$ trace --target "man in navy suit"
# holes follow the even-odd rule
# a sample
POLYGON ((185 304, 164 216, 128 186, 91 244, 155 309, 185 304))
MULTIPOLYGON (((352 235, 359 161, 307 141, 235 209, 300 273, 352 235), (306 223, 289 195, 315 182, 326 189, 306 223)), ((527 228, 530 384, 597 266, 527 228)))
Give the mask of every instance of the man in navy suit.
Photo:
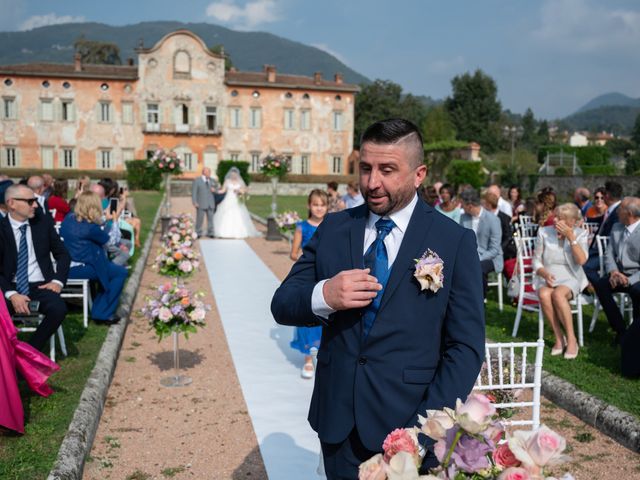
POLYGON ((437 213, 417 196, 416 191, 426 176, 421 135, 416 126, 406 120, 392 119, 375 123, 366 130, 361 139, 360 188, 366 204, 327 216, 274 296, 271 308, 277 323, 297 326, 324 325, 308 421, 320 437, 328 480, 357 478, 359 464, 381 451, 384 438, 392 429, 417 425, 417 414, 426 415, 426 410, 454 406, 456 398, 466 399, 479 372, 483 358, 485 335, 481 271, 474 233, 437 213), (441 259, 444 274, 441 289, 425 290, 414 276, 416 260, 429 253, 441 259))

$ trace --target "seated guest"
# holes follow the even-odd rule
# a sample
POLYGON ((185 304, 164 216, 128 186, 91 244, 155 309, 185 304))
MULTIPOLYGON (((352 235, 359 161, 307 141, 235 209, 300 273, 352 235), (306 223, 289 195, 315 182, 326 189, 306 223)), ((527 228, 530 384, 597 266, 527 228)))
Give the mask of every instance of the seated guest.
POLYGON ((607 209, 604 214, 602 221, 598 230, 591 241, 589 249, 589 257, 587 261, 582 267, 590 283, 595 286, 595 284, 599 279, 600 271, 600 265, 599 254, 597 246, 596 236, 609 236, 612 228, 618 221, 618 208, 621 202, 622 194, 622 187, 618 182, 608 181, 605 184, 605 202, 607 205, 607 209))
POLYGON ((588 210, 592 205, 592 203, 590 200, 590 193, 588 189, 584 187, 578 187, 574 192, 574 202, 581 212, 582 217, 585 217, 588 210))
POLYGON ((501 189, 499 185, 494 184, 487 187, 486 191, 495 195, 498 199, 498 209, 509 216, 511 218, 514 214, 511 203, 502 198, 502 194, 501 189))
POLYGON ((536 198, 536 206, 534 216, 534 221, 540 226, 554 226, 554 213, 557 206, 557 198, 555 193, 551 187, 544 187, 538 194, 536 198))
POLYGON ((516 185, 512 185, 508 191, 508 200, 512 208, 512 221, 513 223, 517 222, 520 214, 524 213, 526 209, 525 204, 522 199, 521 194, 520 188, 516 185))
POLYGON ((328 213, 332 213, 340 211, 344 209, 345 207, 344 203, 340 197, 338 193, 338 183, 334 181, 327 182, 328 206, 328 213))
POLYGON ((51 216, 36 215, 37 200, 33 190, 23 185, 12 185, 5 193, 5 199, 8 209, 8 215, 0 220, 0 288, 5 294, 11 314, 30 314, 29 301, 39 301, 39 313, 43 314, 44 318, 28 342, 38 350, 42 349, 64 320, 67 311, 65 303, 59 295, 66 281, 70 262, 70 256, 55 230, 51 216), (57 267, 53 268, 52 255, 57 267))
POLYGON ((101 287, 93 302, 91 317, 97 323, 115 323, 120 320, 115 314, 119 302, 119 298, 128 274, 126 268, 109 261, 104 247, 109 241, 109 234, 101 228, 103 212, 101 202, 98 196, 92 192, 84 192, 78 197, 74 212, 66 217, 62 224, 60 233, 71 256, 72 264, 68 278, 98 280, 101 287))
POLYGON ((569 203, 558 206, 555 213, 555 225, 539 228, 533 262, 533 270, 536 274, 538 283, 537 289, 543 312, 554 332, 555 342, 551 352, 553 356, 564 354, 564 359, 575 359, 578 354, 578 343, 575 336, 571 308, 569 302, 572 298, 576 298, 587 285, 587 279, 581 267, 587 260, 588 240, 588 232, 577 226, 583 216, 576 205, 569 203))
POLYGON ((50 209, 55 209, 54 222, 62 222, 67 214, 70 212, 70 207, 67 201, 68 189, 68 180, 64 179, 54 180, 53 191, 48 200, 50 209))
POLYGON ((27 186, 32 189, 36 197, 37 201, 37 206, 36 213, 41 213, 47 216, 51 217, 49 210, 48 202, 44 194, 45 188, 44 179, 40 176, 35 175, 28 178, 27 182, 27 186))
POLYGON ((7 216, 7 208, 5 202, 5 193, 8 188, 13 185, 13 181, 9 179, 6 175, 0 175, 0 218, 7 216))
POLYGON ((476 233, 478 253, 480 260, 483 277, 483 286, 484 296, 486 297, 488 278, 488 274, 493 271, 498 273, 502 272, 503 266, 503 259, 501 245, 501 240, 502 234, 500 222, 496 216, 482 208, 478 192, 474 189, 470 188, 463 191, 460 196, 464 212, 461 216, 460 223, 464 227, 472 229, 476 233))
POLYGON ((364 203, 364 199, 359 190, 359 186, 357 181, 350 181, 347 185, 347 193, 342 199, 347 209, 355 207, 360 205, 364 203))
POLYGON ((612 228, 610 234, 610 241, 605 256, 605 268, 606 274, 594 283, 596 293, 611 327, 615 333, 615 343, 620 343, 626 331, 624 319, 613 297, 613 292, 625 292, 630 295, 633 306, 633 315, 634 323, 639 322, 638 316, 640 304, 640 229, 637 228, 640 223, 640 199, 633 197, 626 197, 621 203, 617 210, 620 223, 616 223, 612 228))
POLYGON ((437 203, 438 199, 438 195, 434 186, 428 185, 429 186, 422 185, 418 188, 418 192, 420 196, 429 206, 434 207, 437 203))
POLYGON ((126 265, 130 257, 129 253, 130 249, 126 242, 122 242, 119 226, 114 220, 121 212, 123 207, 121 203, 115 213, 110 212, 109 198, 105 198, 105 190, 102 184, 94 184, 90 186, 90 191, 98 195, 101 201, 103 212, 106 222, 104 226, 105 231, 109 234, 110 239, 105 247, 111 260, 118 265, 126 265))
POLYGON ((598 187, 594 193, 594 199, 593 203, 590 208, 586 211, 585 218, 588 222, 601 223, 608 208, 607 204, 605 202, 605 191, 604 187, 598 187))
POLYGON ((440 190, 440 203, 436 205, 435 209, 439 212, 450 218, 460 224, 461 209, 459 207, 458 202, 454 201, 454 189, 449 183, 441 185, 440 190))
POLYGON ((498 209, 498 199, 494 193, 487 191, 483 198, 483 207, 488 211, 494 214, 499 219, 501 227, 501 246, 504 260, 514 259, 517 254, 517 248, 513 236, 514 231, 512 226, 511 219, 508 215, 498 209))
POLYGON ((52 175, 45 173, 46 174, 42 174, 43 184, 44 182, 43 195, 47 201, 48 200, 53 192, 53 188, 54 180, 52 176, 52 175))

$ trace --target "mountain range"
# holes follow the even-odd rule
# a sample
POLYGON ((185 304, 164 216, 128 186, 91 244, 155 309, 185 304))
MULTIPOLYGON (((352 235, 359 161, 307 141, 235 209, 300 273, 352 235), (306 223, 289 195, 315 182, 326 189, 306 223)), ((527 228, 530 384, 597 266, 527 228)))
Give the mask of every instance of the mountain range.
POLYGON ((630 133, 640 112, 640 99, 635 99, 626 95, 616 92, 612 92, 597 97, 591 100, 581 107, 575 113, 564 118, 562 121, 567 127, 574 130, 605 131, 624 135, 630 133))

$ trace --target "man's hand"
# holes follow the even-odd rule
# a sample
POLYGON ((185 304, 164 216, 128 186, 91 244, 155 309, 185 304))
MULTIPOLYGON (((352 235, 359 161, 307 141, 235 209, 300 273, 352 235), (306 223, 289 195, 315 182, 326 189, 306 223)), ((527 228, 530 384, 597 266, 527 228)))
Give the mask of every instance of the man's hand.
POLYGON ((344 310, 358 308, 362 308, 368 306, 382 288, 374 276, 369 275, 371 269, 352 269, 354 270, 342 271, 327 281, 323 287, 323 295, 326 303, 335 310, 344 310))
POLYGON ((9 300, 11 301, 13 308, 16 313, 23 314, 30 314, 29 305, 30 299, 28 296, 19 294, 20 293, 16 293, 11 296, 9 300))
MULTIPOLYGON (((58 294, 61 292, 62 288, 58 283, 54 282, 50 282, 37 287, 40 289, 46 289, 58 294)), ((13 296, 10 298, 13 299, 13 296)))
POLYGON ((198 209, 199 208, 199 204, 197 203, 193 203, 194 208, 198 209))
POLYGON ((126 245, 122 244, 119 244, 119 249, 125 253, 129 253, 129 249, 126 245))
POLYGON ((612 288, 617 288, 615 287, 621 286, 625 287, 629 285, 629 280, 627 276, 618 271, 613 271, 610 275, 609 281, 612 288))

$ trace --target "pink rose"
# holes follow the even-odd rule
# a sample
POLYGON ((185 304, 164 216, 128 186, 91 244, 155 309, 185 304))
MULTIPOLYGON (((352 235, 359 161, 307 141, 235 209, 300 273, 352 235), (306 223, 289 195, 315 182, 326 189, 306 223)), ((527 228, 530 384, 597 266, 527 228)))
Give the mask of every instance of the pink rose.
POLYGON ((174 163, 170 163, 169 166, 171 169, 174 169, 175 166, 174 163))
POLYGON ((456 418, 461 427, 468 432, 474 434, 480 433, 487 428, 490 423, 492 418, 496 411, 493 405, 485 395, 477 393, 472 393, 467 397, 467 401, 463 404, 458 398, 456 408, 456 418))
POLYGON ((414 457, 414 460, 418 461, 419 457, 418 450, 418 443, 416 435, 413 430, 405 429, 396 429, 388 434, 383 443, 384 459, 388 464, 392 457, 399 452, 403 451, 408 453, 414 457))
POLYGON ((511 467, 502 472, 498 478, 498 480, 531 480, 531 477, 527 470, 517 467, 511 467))
POLYGON ((162 162, 160 162, 159 165, 160 168, 164 168, 164 163, 162 162))
POLYGON ((421 432, 435 440, 444 439, 447 431, 454 426, 454 422, 453 418, 455 414, 452 410, 446 408, 443 410, 427 410, 427 419, 419 415, 419 422, 421 425, 421 432))
POLYGON ((516 467, 520 466, 520 462, 511 451, 507 443, 499 444, 492 454, 495 464, 503 468, 516 467))
POLYGON ((562 454, 566 446, 565 438, 543 425, 535 431, 515 431, 509 441, 509 446, 515 457, 528 467, 543 467, 547 465, 552 465, 560 463, 567 459, 562 454))
POLYGON ((377 454, 359 466, 358 480, 386 480, 387 476, 385 471, 385 467, 383 459, 382 454, 377 454))

